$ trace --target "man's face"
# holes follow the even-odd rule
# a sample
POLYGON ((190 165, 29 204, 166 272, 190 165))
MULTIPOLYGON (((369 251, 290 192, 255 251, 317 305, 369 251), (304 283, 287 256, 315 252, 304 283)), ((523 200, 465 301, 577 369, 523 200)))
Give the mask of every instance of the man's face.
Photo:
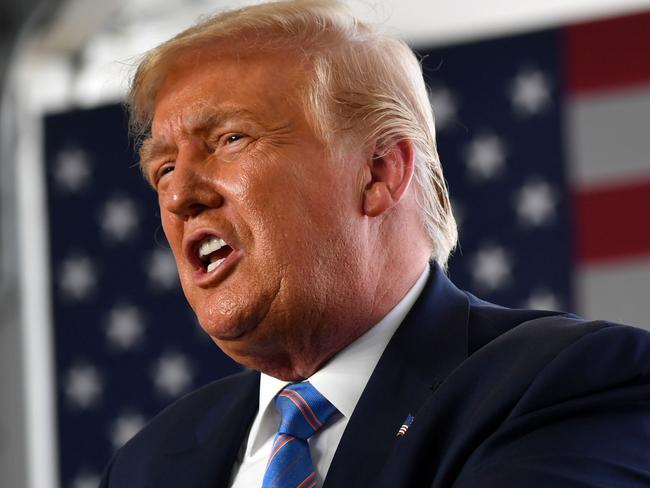
POLYGON ((305 68, 289 53, 238 55, 189 53, 172 67, 156 98, 151 138, 143 162, 147 176, 158 192, 163 228, 175 256, 183 289, 203 328, 224 351, 242 363, 261 369, 282 357, 308 347, 336 348, 348 341, 343 323, 346 310, 354 303, 355 283, 363 263, 359 253, 364 244, 361 202, 363 161, 361 149, 340 161, 331 159, 309 124, 300 100, 306 79, 305 68))

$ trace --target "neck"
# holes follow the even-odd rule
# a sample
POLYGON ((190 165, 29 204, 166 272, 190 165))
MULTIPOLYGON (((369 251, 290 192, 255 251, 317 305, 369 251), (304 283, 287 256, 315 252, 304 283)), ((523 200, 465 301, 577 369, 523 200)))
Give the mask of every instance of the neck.
POLYGON ((321 328, 315 328, 307 339, 303 338, 299 341, 285 341, 282 355, 273 354, 268 361, 261 362, 263 355, 257 354, 253 359, 255 364, 251 366, 273 377, 287 381, 298 381, 309 378, 337 354, 355 341, 382 320, 405 297, 428 265, 426 259, 424 262, 405 270, 400 276, 377 281, 367 296, 372 297, 365 306, 358 300, 340 322, 327 321, 321 328), (339 332, 334 334, 334 330, 339 332))

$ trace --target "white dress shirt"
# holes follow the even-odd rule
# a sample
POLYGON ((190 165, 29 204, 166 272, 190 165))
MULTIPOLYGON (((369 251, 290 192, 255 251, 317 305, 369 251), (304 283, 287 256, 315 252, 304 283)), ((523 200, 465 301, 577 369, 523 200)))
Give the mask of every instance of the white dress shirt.
MULTIPOLYGON (((422 291, 430 273, 428 265, 419 278, 398 304, 379 322, 356 340, 334 356, 325 366, 311 376, 308 381, 337 408, 338 412, 317 432, 308 440, 312 459, 320 487, 325 478, 346 426, 369 379, 386 346, 422 291)), ((261 487, 267 463, 280 421, 280 416, 274 405, 274 397, 289 383, 261 373, 258 413, 252 425, 237 462, 234 467, 230 488, 248 488, 261 487)))

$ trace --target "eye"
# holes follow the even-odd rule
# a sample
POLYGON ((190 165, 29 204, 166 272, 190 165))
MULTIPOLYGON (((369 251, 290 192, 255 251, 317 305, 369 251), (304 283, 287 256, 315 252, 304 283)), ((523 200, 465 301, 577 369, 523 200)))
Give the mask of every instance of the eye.
POLYGON ((208 141, 204 142, 206 151, 211 154, 223 151, 227 153, 234 151, 238 151, 245 147, 250 138, 248 135, 241 133, 226 133, 214 138, 212 141, 208 141))
POLYGON ((157 169, 154 175, 154 183, 157 185, 160 180, 166 175, 174 170, 175 162, 171 161, 163 164, 157 169))
POLYGON ((230 134, 226 136, 225 141, 226 144, 231 144, 243 138, 245 136, 242 134, 230 134))

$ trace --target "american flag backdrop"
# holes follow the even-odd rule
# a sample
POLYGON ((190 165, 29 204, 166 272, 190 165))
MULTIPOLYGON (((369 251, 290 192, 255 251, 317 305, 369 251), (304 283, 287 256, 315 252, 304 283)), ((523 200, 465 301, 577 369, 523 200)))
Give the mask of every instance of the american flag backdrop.
MULTIPOLYGON (((460 226, 460 246, 450 264, 450 276, 460 286, 484 298, 506 305, 577 310, 589 316, 631 321, 650 329, 650 152, 650 13, 444 48, 419 49, 437 120, 439 149, 460 226)), ((96 487, 99 474, 112 453, 156 413, 185 392, 238 369, 203 333, 183 299, 173 261, 160 226, 155 195, 142 179, 126 134, 126 116, 119 105, 49 115, 45 121, 52 302, 57 374, 57 413, 61 487, 77 488, 96 487)))

